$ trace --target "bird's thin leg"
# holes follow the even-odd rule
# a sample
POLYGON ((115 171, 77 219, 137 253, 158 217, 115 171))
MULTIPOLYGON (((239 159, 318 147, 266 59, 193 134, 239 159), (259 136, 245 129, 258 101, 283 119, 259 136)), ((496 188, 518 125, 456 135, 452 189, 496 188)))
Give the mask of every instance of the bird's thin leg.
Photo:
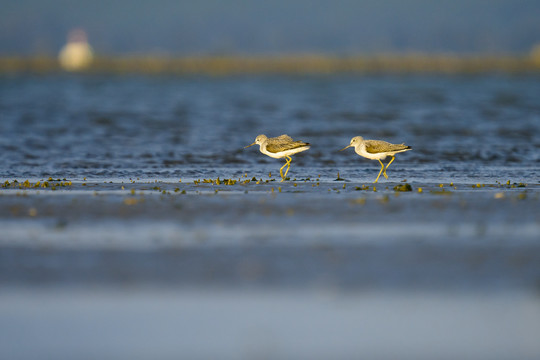
POLYGON ((290 168, 290 165, 292 161, 292 158, 288 156, 286 157, 287 161, 286 165, 288 165, 287 168, 287 170, 285 172, 284 177, 286 177, 288 172, 290 168))
POLYGON ((373 182, 376 183, 377 183, 380 176, 384 169, 384 165, 380 159, 376 159, 380 162, 381 166, 381 169, 375 181, 373 182))
POLYGON ((392 159, 390 161, 386 166, 384 172, 383 170, 383 175, 384 175, 387 180, 388 178, 388 177, 386 173, 386 171, 390 165, 395 159, 395 156, 392 156, 392 159))
POLYGON ((284 178, 283 171, 282 173, 283 168, 287 166, 288 164, 288 160, 280 169, 280 175, 282 179, 281 181, 283 182, 284 178))

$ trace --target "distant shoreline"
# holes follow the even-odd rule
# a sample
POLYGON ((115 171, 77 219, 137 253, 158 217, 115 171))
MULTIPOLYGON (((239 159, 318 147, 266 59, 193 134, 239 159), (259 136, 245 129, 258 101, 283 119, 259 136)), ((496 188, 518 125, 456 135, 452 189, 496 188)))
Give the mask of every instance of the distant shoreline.
MULTIPOLYGON (((253 74, 320 74, 353 73, 363 74, 394 73, 400 74, 415 73, 465 74, 497 72, 508 73, 517 73, 540 72, 540 58, 536 56, 521 56, 469 55, 465 56, 438 54, 415 54, 393 55, 345 56, 314 55, 250 56, 192 56, 178 57, 156 56, 135 56, 97 57, 88 68, 78 71, 84 73, 111 73, 174 74, 187 75, 191 74, 214 75, 253 74)), ((63 71, 56 57, 47 56, 19 57, 2 56, 0 60, 0 74, 11 73, 46 73, 63 71)))

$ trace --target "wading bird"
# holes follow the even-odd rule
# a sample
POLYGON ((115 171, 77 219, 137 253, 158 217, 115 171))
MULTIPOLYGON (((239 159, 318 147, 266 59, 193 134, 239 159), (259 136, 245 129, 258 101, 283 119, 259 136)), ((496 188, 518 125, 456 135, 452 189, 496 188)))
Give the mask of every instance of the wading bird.
POLYGON ((297 153, 310 149, 310 144, 300 141, 294 141, 289 135, 284 134, 277 137, 269 138, 264 135, 258 135, 256 138, 254 143, 245 147, 246 148, 255 145, 260 145, 260 152, 273 158, 286 158, 286 163, 280 168, 281 182, 284 181, 289 170, 292 159, 290 156, 297 153), (287 167, 284 175, 282 170, 286 165, 287 167))
POLYGON ((381 169, 374 183, 377 183, 379 178, 382 173, 385 178, 388 179, 386 172, 390 164, 395 160, 395 153, 404 152, 412 149, 404 144, 394 144, 379 140, 364 140, 360 135, 352 138, 349 145, 339 151, 342 151, 350 147, 354 147, 357 154, 366 158, 379 161, 381 165, 381 169), (389 163, 385 167, 381 160, 384 160, 388 155, 392 158, 389 163))

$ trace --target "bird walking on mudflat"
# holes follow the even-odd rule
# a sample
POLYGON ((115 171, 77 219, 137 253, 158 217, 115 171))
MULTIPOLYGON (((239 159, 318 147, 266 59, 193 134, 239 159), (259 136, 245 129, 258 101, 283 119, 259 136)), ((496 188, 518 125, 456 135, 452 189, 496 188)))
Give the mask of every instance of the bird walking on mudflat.
POLYGON ((245 147, 246 148, 255 145, 259 145, 261 153, 262 153, 273 158, 286 158, 286 163, 280 168, 281 182, 284 181, 289 170, 292 159, 290 156, 309 149, 311 144, 300 141, 294 141, 289 135, 284 134, 277 137, 269 138, 265 135, 258 135, 255 140, 255 142, 245 147), (284 175, 283 173, 283 167, 287 167, 284 175))
POLYGON ((357 154, 366 158, 379 161, 381 165, 381 169, 374 183, 377 183, 381 173, 387 180, 388 178, 386 171, 395 158, 396 153, 404 152, 412 149, 411 147, 404 144, 394 144, 380 140, 365 140, 360 135, 352 138, 349 145, 339 151, 342 151, 350 147, 354 147, 357 154), (385 167, 381 160, 383 160, 388 156, 392 157, 390 161, 385 167))

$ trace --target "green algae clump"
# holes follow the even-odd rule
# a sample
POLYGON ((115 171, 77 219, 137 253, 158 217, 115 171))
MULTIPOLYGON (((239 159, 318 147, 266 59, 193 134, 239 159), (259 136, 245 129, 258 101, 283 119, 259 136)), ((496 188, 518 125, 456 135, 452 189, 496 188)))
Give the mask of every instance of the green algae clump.
POLYGON ((395 190, 393 191, 404 192, 408 192, 413 190, 411 185, 407 183, 404 184, 395 186, 393 189, 395 190))

